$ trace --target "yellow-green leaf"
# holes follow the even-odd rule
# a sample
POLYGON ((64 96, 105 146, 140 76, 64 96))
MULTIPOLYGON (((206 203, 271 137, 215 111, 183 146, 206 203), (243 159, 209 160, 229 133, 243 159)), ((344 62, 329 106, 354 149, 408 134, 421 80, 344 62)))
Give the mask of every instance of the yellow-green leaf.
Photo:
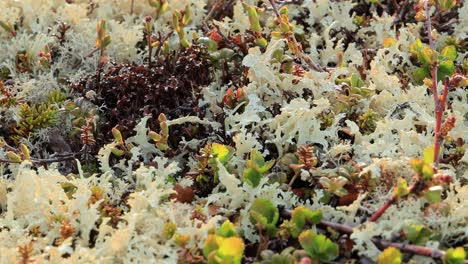
POLYGON ((446 60, 454 61, 457 57, 457 53, 456 48, 454 45, 450 45, 443 48, 443 49, 440 54, 440 56, 441 56, 446 60))
POLYGON ((217 143, 213 143, 212 146, 212 152, 219 160, 222 164, 224 164, 229 161, 232 157, 234 153, 234 151, 231 146, 230 148, 229 146, 217 143))
POLYGON ((446 264, 463 264, 465 260, 466 256, 466 253, 463 247, 459 247, 455 248, 448 249, 443 259, 443 263, 446 264))
POLYGON ((388 247, 379 255, 378 260, 378 264, 401 264, 402 262, 402 256, 399 250, 393 247, 388 247))
POLYGON ((237 236, 237 232, 233 223, 232 223, 228 220, 226 220, 221 226, 217 232, 216 234, 219 236, 226 238, 229 237, 237 236))
POLYGON ((397 185, 398 186, 394 189, 393 194, 401 198, 401 197, 406 196, 409 192, 408 185, 405 179, 403 178, 399 178, 397 185))
POLYGON ((433 144, 432 146, 426 147, 423 152, 423 159, 425 163, 432 164, 434 160, 435 150, 435 148, 433 144))
POLYGON ((221 260, 220 263, 240 264, 243 255, 244 249, 245 248, 244 243, 242 239, 238 237, 228 237, 230 238, 226 238, 222 239, 216 254, 217 257, 221 260))

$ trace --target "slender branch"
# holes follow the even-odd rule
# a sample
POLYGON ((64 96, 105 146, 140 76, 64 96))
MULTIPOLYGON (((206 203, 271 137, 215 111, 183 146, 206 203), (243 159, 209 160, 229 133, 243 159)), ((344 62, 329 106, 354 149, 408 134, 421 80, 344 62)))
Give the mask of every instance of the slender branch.
POLYGON ((134 9, 134 0, 131 0, 130 13, 130 15, 133 15, 134 9))
MULTIPOLYGON (((420 255, 442 260, 446 253, 446 252, 441 250, 410 244, 385 241, 380 238, 375 237, 370 240, 380 249, 384 249, 390 247, 394 247, 404 252, 412 254, 420 255)), ((318 225, 318 226, 327 228, 331 228, 341 233, 350 235, 354 232, 353 227, 343 224, 322 220, 318 225)), ((282 209, 280 212, 282 217, 289 219, 291 216, 291 210, 282 209)), ((468 260, 465 260, 464 263, 468 264, 468 260)))
MULTIPOLYGON (((399 197, 396 195, 392 195, 390 199, 385 202, 382 207, 381 207, 371 216, 369 220, 370 222, 374 222, 378 220, 379 219, 381 215, 383 215, 388 208, 392 205, 397 202, 399 197)), ((408 188, 409 192, 409 194, 414 193, 417 189, 416 187, 422 182, 418 181, 416 182, 408 188)))
POLYGON ((375 238, 373 238, 372 241, 375 245, 382 249, 390 247, 393 247, 398 249, 404 252, 425 256, 437 259, 443 259, 445 252, 440 250, 430 248, 416 245, 402 243, 398 243, 385 241, 375 238))
POLYGON ((335 230, 345 234, 352 234, 353 232, 353 228, 350 226, 349 226, 342 224, 326 221, 322 220, 319 224, 319 226, 325 227, 329 227, 335 230))
MULTIPOLYGON (((47 164, 51 163, 60 162, 64 161, 73 160, 81 154, 82 153, 73 153, 71 154, 70 154, 53 158, 45 159, 35 159, 31 158, 31 163, 36 164, 47 164)), ((21 161, 13 161, 6 159, 1 159, 0 157, 0 163, 4 163, 17 164, 23 162, 21 161)))
POLYGON ((428 5, 428 1, 425 1, 424 6, 426 14, 426 24, 429 41, 430 46, 433 51, 435 49, 434 42, 432 38, 432 29, 430 15, 430 10, 428 5))
MULTIPOLYGON (((433 91, 435 119, 434 146, 434 156, 433 161, 436 168, 439 164, 440 150, 443 139, 441 133, 441 128, 443 120, 443 114, 445 109, 446 103, 446 99, 448 92, 449 87, 448 80, 444 80, 444 89, 441 97, 439 97, 437 86, 438 84, 437 73, 438 67, 438 63, 436 60, 431 66, 432 88, 433 91)), ((424 4, 426 15, 426 22, 427 34, 431 50, 435 53, 435 46, 434 41, 432 35, 432 30, 430 12, 427 0, 424 4)))

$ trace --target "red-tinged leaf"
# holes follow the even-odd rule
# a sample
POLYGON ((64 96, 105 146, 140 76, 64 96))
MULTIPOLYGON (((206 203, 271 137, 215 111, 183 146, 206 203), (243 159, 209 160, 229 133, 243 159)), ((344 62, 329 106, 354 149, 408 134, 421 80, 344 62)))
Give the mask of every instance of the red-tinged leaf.
POLYGON ((173 193, 170 197, 171 199, 175 199, 179 202, 184 203, 190 203, 194 200, 195 194, 192 188, 193 187, 186 187, 184 188, 178 184, 174 186, 174 191, 175 189, 176 193, 173 193))

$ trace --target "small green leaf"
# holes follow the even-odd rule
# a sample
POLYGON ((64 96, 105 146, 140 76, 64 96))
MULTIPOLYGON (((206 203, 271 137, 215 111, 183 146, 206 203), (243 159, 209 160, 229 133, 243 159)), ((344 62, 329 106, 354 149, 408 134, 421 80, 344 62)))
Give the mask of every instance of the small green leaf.
POLYGON ((444 60, 448 60, 453 61, 457 58, 457 54, 456 47, 453 45, 448 45, 450 46, 446 46, 441 52, 440 55, 444 60))
POLYGON ((13 162, 18 163, 22 161, 21 157, 17 154, 11 151, 9 151, 5 154, 7 155, 9 161, 13 162))
POLYGON ((425 163, 432 164, 434 160, 435 147, 433 144, 432 146, 426 147, 423 152, 423 159, 425 163))
POLYGON ((272 160, 267 162, 266 163, 264 158, 260 152, 252 148, 250 155, 250 159, 246 161, 246 168, 243 174, 243 178, 250 186, 257 187, 260 182, 261 177, 270 169, 274 166, 276 160, 272 160))
POLYGON ((263 48, 265 48, 268 44, 267 40, 266 39, 262 37, 259 37, 255 39, 255 44, 260 47, 263 48))
POLYGON ((430 180, 434 174, 434 169, 432 165, 430 164, 424 163, 422 167, 422 172, 421 170, 424 179, 426 180, 430 180))
POLYGON ((363 87, 365 83, 364 82, 359 76, 360 75, 354 74, 352 74, 351 77, 350 82, 350 86, 354 88, 359 88, 363 87))
POLYGON ((118 144, 123 144, 124 142, 123 143, 123 138, 120 131, 115 127, 111 129, 111 131, 115 139, 118 144))
POLYGON ((218 45, 217 45, 216 41, 212 40, 211 38, 205 37, 200 37, 198 40, 199 43, 204 45, 208 48, 207 49, 209 52, 213 52, 217 50, 218 49, 218 45))
POLYGON ((255 7, 244 2, 243 1, 243 6, 244 8, 247 12, 250 24, 250 30, 254 32, 261 32, 262 30, 260 24, 257 10, 255 7))
POLYGON ((401 264, 402 262, 402 256, 400 252, 397 248, 392 247, 388 247, 379 255, 377 264, 401 264))
POLYGON ((291 215, 291 221, 295 226, 294 230, 291 230, 291 235, 295 238, 297 238, 302 231, 306 224, 319 224, 322 219, 322 212, 319 210, 312 210, 304 206, 299 206, 294 209, 291 215))
POLYGON ((221 237, 215 236, 217 235, 210 234, 206 239, 203 246, 203 253, 206 258, 208 258, 211 253, 215 251, 219 248, 218 243, 218 239, 219 241, 221 237))
POLYGON ((223 238, 219 244, 219 247, 216 253, 215 262, 209 262, 207 263, 232 264, 240 264, 241 262, 245 246, 243 240, 238 237, 231 237, 227 238, 223 238))
POLYGON ((423 80, 426 78, 430 78, 431 75, 430 72, 427 67, 418 67, 413 73, 413 77, 416 83, 421 85, 422 83, 423 85, 423 80))
POLYGON ((262 177, 262 175, 257 169, 253 168, 248 168, 244 170, 243 179, 243 180, 251 186, 255 188, 256 187, 260 184, 260 181, 262 177))
POLYGON ((250 208, 250 219, 253 224, 260 224, 262 228, 266 230, 270 236, 274 236, 276 232, 276 225, 279 219, 279 213, 278 208, 269 201, 265 199, 257 198, 252 204, 250 208))
POLYGON ((229 237, 237 236, 237 232, 234 225, 228 220, 226 220, 221 226, 217 232, 216 234, 219 236, 226 238, 229 237))
POLYGON ((424 194, 426 199, 431 203, 437 203, 441 201, 442 199, 441 197, 443 188, 440 186, 432 186, 434 187, 430 187, 424 194))
POLYGON ((439 0, 438 3, 440 7, 443 11, 447 11, 453 7, 456 6, 457 2, 456 0, 439 0))
POLYGON ((394 195, 401 198, 401 197, 406 196, 409 192, 408 185, 405 179, 403 178, 399 178, 397 185, 393 192, 394 195))
POLYGON ((466 257, 466 253, 463 247, 458 247, 456 248, 452 248, 447 250, 446 254, 444 255, 443 262, 445 264, 463 264, 466 257))
POLYGON ((163 138, 162 136, 154 131, 149 131, 148 136, 151 139, 156 142, 158 142, 162 140, 163 138))
POLYGON ((265 173, 273 167, 275 163, 275 160, 271 160, 271 161, 266 162, 263 166, 259 167, 258 170, 261 174, 265 173))
POLYGON ((157 144, 156 142, 156 146, 159 150, 164 151, 165 151, 170 148, 169 147, 167 144, 158 142, 157 144))
POLYGON ((222 164, 226 164, 232 157, 234 155, 234 151, 232 147, 217 143, 213 143, 212 146, 212 154, 214 154, 219 160, 222 164))
POLYGON ((250 153, 250 160, 258 167, 260 167, 264 165, 265 163, 264 157, 262 156, 260 152, 255 149, 252 149, 250 153))
POLYGON ((345 186, 348 181, 348 179, 342 176, 341 176, 331 178, 325 177, 320 177, 319 182, 325 190, 338 196, 341 197, 349 193, 348 192, 347 190, 342 187, 345 186))
POLYGON ((411 224, 404 228, 406 235, 407 239, 411 242, 415 244, 420 245, 424 244, 425 242, 429 240, 429 236, 431 235, 431 231, 422 225, 412 224, 411 224))
POLYGON ((441 61, 438 65, 437 76, 438 80, 443 80, 447 77, 449 77, 453 74, 455 73, 455 66, 453 61, 445 60, 447 61, 441 61))
POLYGON ((24 159, 26 160, 30 160, 30 151, 28 147, 24 144, 22 144, 24 143, 20 144, 20 148, 22 152, 23 156, 24 159))
POLYGON ((308 230, 301 233, 298 238, 299 242, 308 255, 312 258, 320 259, 319 260, 325 262, 331 261, 337 257, 339 252, 338 245, 334 243, 324 235, 318 235, 311 230, 308 230))
POLYGON ((418 39, 412 44, 411 44, 409 48, 411 53, 416 56, 419 62, 424 66, 426 66, 434 64, 437 60, 437 53, 430 48, 430 47, 425 44, 422 43, 420 39, 418 39))

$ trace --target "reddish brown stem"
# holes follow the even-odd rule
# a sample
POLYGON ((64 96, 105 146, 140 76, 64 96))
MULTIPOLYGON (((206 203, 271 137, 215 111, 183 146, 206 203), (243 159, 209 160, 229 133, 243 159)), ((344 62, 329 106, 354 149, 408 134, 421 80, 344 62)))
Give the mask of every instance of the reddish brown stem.
POLYGON ((447 78, 444 82, 444 89, 441 97, 437 99, 437 103, 435 107, 436 124, 435 125, 435 134, 434 155, 434 163, 436 167, 437 167, 439 163, 440 151, 441 145, 443 141, 443 138, 441 134, 441 130, 443 114, 445 109, 446 101, 447 96, 449 87, 448 86, 448 82, 447 78))
MULTIPOLYGON (((448 91, 448 82, 446 79, 444 82, 444 89, 443 93, 440 98, 438 94, 437 83, 438 85, 437 72, 438 65, 436 61, 431 67, 432 87, 433 94, 434 100, 434 109, 436 121, 435 123, 434 148, 434 156, 433 161, 435 166, 437 167, 439 163, 440 149, 443 139, 441 136, 441 130, 444 108, 445 110, 446 99, 448 91)), ((427 34, 429 42, 430 47, 435 53, 435 46, 434 41, 432 37, 432 31, 430 13, 429 7, 427 1, 425 2, 426 18, 426 22, 427 34)))
POLYGON ((352 234, 353 232, 353 228, 349 226, 342 224, 326 221, 322 220, 319 224, 319 226, 329 227, 335 230, 345 234, 352 234))
MULTIPOLYGON (((372 215, 369 220, 370 222, 374 222, 378 220, 379 219, 381 215, 383 215, 388 208, 398 200, 398 196, 394 195, 392 195, 390 199, 372 215)), ((409 194, 414 193, 419 182, 415 182, 414 184, 409 187, 409 194)))
MULTIPOLYGON (((421 246, 403 243, 399 243, 386 241, 376 237, 371 239, 373 243, 381 249, 384 249, 390 247, 394 247, 402 251, 407 253, 425 256, 430 257, 436 259, 442 260, 446 253, 444 251, 421 246)), ((319 226, 332 229, 337 231, 341 233, 351 235, 353 232, 353 227, 343 224, 326 221, 322 220, 318 225, 319 226)), ((281 217, 288 219, 291 217, 291 210, 281 210, 281 217)), ((464 263, 468 264, 468 261, 465 260, 464 263)))
POLYGON ((389 242, 374 238, 372 241, 375 244, 380 248, 384 248, 393 247, 398 249, 404 252, 420 255, 429 257, 437 259, 442 259, 445 254, 445 252, 440 250, 428 248, 426 247, 415 245, 400 243, 389 242))

